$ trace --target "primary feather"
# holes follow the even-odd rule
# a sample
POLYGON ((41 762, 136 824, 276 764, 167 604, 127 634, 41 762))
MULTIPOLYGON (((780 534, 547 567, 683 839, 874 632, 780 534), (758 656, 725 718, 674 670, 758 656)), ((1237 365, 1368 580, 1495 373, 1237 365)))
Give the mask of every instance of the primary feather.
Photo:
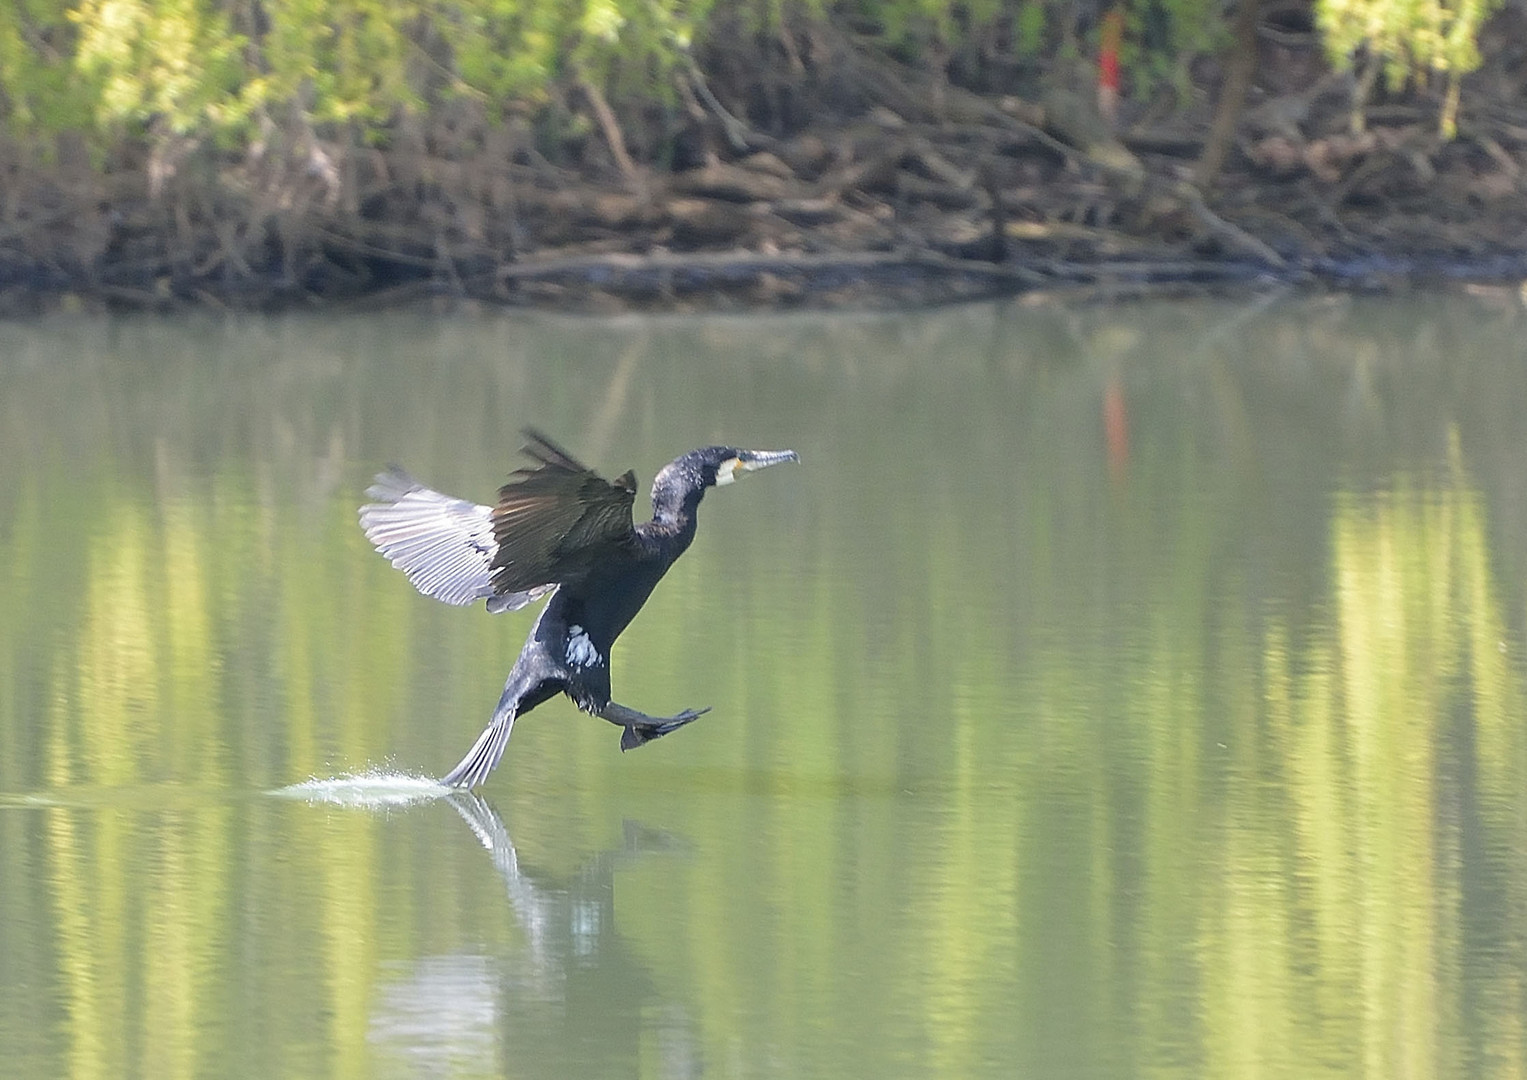
POLYGON ((378 475, 366 494, 376 501, 361 507, 359 513, 364 534, 392 564, 403 571, 420 592, 453 605, 462 605, 493 596, 491 561, 496 548, 491 508, 442 494, 420 484, 396 467, 378 475))

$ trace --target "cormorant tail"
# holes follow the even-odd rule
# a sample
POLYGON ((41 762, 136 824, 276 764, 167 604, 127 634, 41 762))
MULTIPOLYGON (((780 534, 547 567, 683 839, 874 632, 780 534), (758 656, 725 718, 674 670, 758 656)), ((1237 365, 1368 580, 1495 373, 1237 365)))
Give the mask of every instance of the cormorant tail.
POLYGON ((482 783, 502 759, 515 719, 515 709, 511 707, 497 712, 489 724, 482 732, 466 755, 440 782, 445 785, 470 789, 482 783))

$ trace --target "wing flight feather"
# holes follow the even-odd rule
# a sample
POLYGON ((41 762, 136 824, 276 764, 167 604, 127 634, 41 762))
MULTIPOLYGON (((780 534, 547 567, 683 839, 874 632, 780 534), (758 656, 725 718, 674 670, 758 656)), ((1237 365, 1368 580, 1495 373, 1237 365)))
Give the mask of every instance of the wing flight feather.
POLYGON ((398 467, 378 475, 367 493, 374 501, 360 508, 360 520, 367 538, 424 594, 458 606, 487 598, 490 612, 516 610, 558 585, 579 578, 635 536, 631 514, 637 482, 630 471, 610 483, 540 434, 528 429, 525 452, 538 466, 516 470, 493 508, 449 496, 424 486, 398 467))
POLYGON ((379 552, 403 572, 421 593, 458 606, 493 596, 490 567, 494 549, 492 508, 442 494, 424 486, 397 467, 378 475, 366 494, 376 501, 359 508, 362 530, 379 552))
POLYGON ((492 565, 492 584, 497 592, 513 592, 580 577, 611 551, 629 542, 634 533, 631 512, 635 496, 635 477, 629 472, 610 483, 540 434, 527 428, 525 453, 540 464, 538 468, 517 470, 512 481, 500 488, 498 505, 492 511, 497 550, 492 565))

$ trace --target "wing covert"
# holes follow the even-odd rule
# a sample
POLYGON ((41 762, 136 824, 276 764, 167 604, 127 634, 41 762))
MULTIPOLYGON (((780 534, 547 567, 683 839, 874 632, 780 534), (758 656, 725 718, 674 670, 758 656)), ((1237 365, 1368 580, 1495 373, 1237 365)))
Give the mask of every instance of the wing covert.
POLYGON ((527 428, 525 453, 540 464, 538 468, 517 470, 512 481, 500 488, 498 505, 491 511, 496 551, 491 564, 491 585, 497 593, 518 592, 582 577, 601 556, 630 541, 634 533, 631 513, 636 487, 634 474, 628 472, 610 483, 538 433, 527 428))

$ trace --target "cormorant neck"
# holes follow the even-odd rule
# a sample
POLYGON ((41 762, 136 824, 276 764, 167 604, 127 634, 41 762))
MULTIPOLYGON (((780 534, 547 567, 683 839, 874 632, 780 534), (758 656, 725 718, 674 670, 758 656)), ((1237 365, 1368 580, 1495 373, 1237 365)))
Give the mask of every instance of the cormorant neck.
POLYGON ((670 558, 675 558, 687 548, 695 534, 697 510, 708 486, 707 471, 714 483, 714 463, 709 460, 725 448, 703 448, 683 455, 662 468, 654 479, 651 490, 652 518, 646 530, 668 550, 670 558))
POLYGON ((678 477, 664 476, 654 486, 651 494, 652 506, 652 518, 648 526, 649 533, 655 537, 660 537, 664 547, 671 549, 670 555, 675 558, 687 548, 695 535, 698 508, 705 491, 703 483, 676 482, 678 477))
POLYGON ((698 506, 704 494, 704 488, 699 486, 680 490, 665 487, 652 492, 652 522, 666 530, 673 529, 694 533, 698 506))

